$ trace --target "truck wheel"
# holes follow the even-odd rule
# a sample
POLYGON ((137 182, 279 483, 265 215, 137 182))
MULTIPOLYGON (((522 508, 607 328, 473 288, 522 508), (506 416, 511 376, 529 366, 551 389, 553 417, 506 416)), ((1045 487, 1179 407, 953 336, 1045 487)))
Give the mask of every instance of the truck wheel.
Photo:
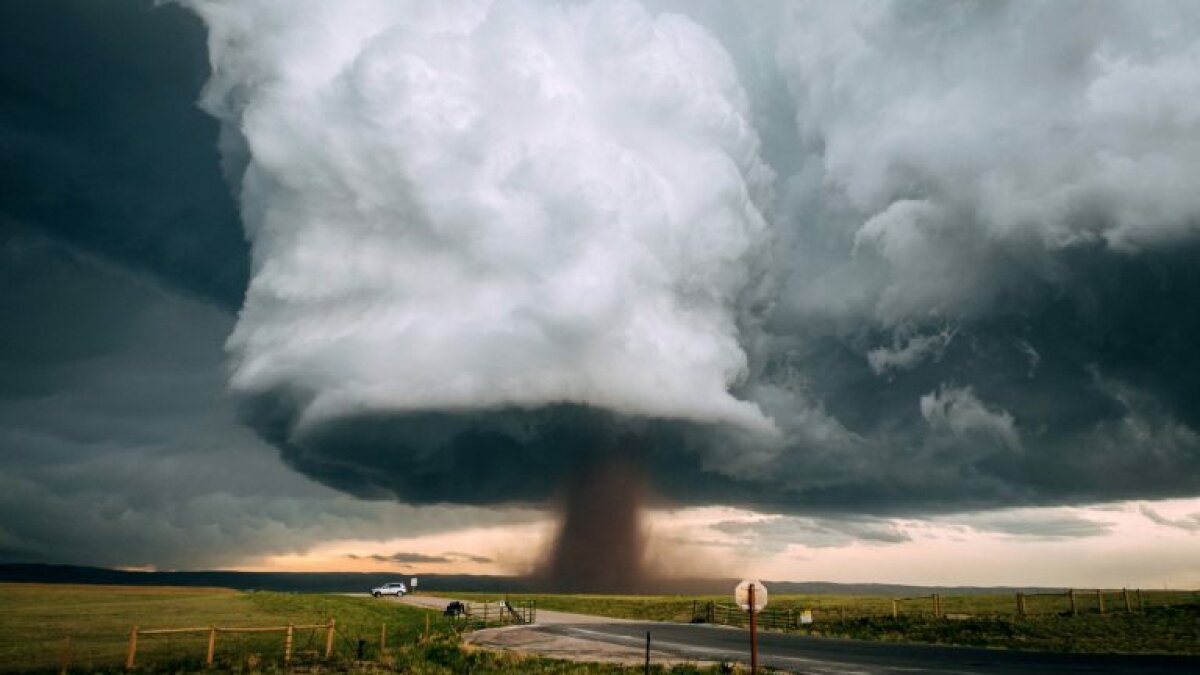
POLYGON ((380 592, 374 592, 373 595, 375 598, 379 598, 381 596, 380 592))

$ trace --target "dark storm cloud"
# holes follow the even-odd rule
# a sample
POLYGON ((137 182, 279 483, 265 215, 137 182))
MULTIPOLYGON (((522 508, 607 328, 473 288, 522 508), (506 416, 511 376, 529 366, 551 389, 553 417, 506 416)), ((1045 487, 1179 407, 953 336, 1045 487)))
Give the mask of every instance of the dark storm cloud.
POLYGON ((910 541, 912 537, 897 524, 882 519, 866 518, 816 518, 776 517, 771 519, 748 522, 742 521, 726 521, 713 524, 713 529, 736 536, 749 537, 758 549, 768 553, 780 552, 790 545, 801 545, 813 548, 838 547, 857 541, 880 544, 892 544, 910 541))
POLYGON ((348 558, 356 560, 368 559, 380 562, 387 562, 398 563, 405 567, 414 564, 435 564, 461 562, 483 563, 493 563, 493 559, 488 557, 463 553, 449 552, 438 555, 431 555, 412 552, 398 552, 390 554, 373 554, 367 555, 347 554, 348 558))
MULTIPOLYGON (((1200 318, 1200 209, 1193 186, 1199 170, 1197 11, 1185 3, 727 3, 507 4, 496 13, 413 15, 384 32, 344 6, 194 1, 209 26, 176 5, 61 0, 0 6, 0 216, 6 255, 0 292, 4 490, 0 549, 12 558, 86 560, 100 549, 110 562, 174 565, 204 553, 296 550, 319 537, 373 534, 388 505, 356 502, 278 468, 277 457, 319 483, 367 500, 485 505, 544 502, 573 468, 609 455, 636 460, 667 503, 740 505, 807 516, 787 526, 818 543, 907 536, 863 515, 949 513, 999 507, 1200 494, 1200 318), (234 402, 224 401, 222 346, 231 332, 234 402), (304 29, 310 20, 338 29, 335 50, 304 29), (261 440, 232 423, 232 406, 261 440)), ((1106 525, 1061 521, 1028 525, 979 522, 969 526, 1027 536, 1092 536, 1106 525)))
POLYGON ((1147 518, 1158 525, 1193 532, 1200 532, 1200 513, 1193 513, 1177 519, 1172 519, 1164 516, 1148 505, 1140 505, 1140 512, 1147 518))
POLYGON ((447 563, 452 561, 448 556, 435 556, 417 553, 407 552, 397 552, 395 553, 386 555, 380 554, 374 554, 366 556, 360 556, 352 554, 347 556, 352 559, 368 559, 380 562, 390 562, 399 563, 403 566, 414 563, 447 563))
POLYGON ((0 501, 0 561, 49 562, 95 565, 149 565, 167 569, 234 565, 262 555, 294 553, 331 538, 382 539, 514 520, 521 514, 407 508, 396 504, 364 502, 315 484, 280 464, 277 452, 238 423, 232 404, 224 394, 223 342, 234 320, 224 311, 158 284, 153 278, 115 266, 30 230, 0 236, 0 308, 6 324, 0 335, 0 501))
POLYGON ((206 297, 233 311, 240 305, 247 278, 248 257, 234 202, 221 176, 217 125, 199 110, 194 101, 208 73, 202 28, 196 18, 174 6, 160 6, 152 0, 55 0, 48 2, 8 2, 0 8, 0 212, 4 219, 21 223, 128 266, 153 273, 165 283, 206 297))
POLYGON ((492 558, 478 555, 459 552, 448 552, 444 555, 454 560, 462 560, 470 562, 484 564, 494 562, 492 558))
POLYGON ((987 513, 967 514, 944 518, 939 521, 951 524, 963 525, 979 532, 995 533, 1025 538, 1061 540, 1102 536, 1112 531, 1113 523, 1094 520, 1071 514, 1049 513, 1042 513, 1030 511, 998 511, 987 513))

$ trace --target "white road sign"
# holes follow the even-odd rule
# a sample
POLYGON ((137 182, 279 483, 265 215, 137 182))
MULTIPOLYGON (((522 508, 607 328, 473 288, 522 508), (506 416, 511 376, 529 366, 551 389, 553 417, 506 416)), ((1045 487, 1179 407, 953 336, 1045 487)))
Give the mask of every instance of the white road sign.
POLYGON ((413 576, 410 580, 410 588, 414 588, 415 589, 418 585, 418 578, 413 576))
POLYGON ((754 580, 743 580, 735 587, 735 603, 744 611, 749 611, 750 607, 750 585, 754 584, 754 605, 755 612, 761 611, 767 605, 768 597, 768 593, 767 589, 760 581, 754 580))

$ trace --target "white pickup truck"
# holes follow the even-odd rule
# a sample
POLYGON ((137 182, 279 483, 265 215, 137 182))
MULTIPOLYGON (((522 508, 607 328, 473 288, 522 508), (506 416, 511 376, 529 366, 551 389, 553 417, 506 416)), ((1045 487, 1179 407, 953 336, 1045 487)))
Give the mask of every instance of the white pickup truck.
POLYGON ((399 597, 404 595, 408 592, 406 584, 399 582, 388 583, 376 588, 372 589, 371 594, 375 597, 387 596, 389 595, 399 597))

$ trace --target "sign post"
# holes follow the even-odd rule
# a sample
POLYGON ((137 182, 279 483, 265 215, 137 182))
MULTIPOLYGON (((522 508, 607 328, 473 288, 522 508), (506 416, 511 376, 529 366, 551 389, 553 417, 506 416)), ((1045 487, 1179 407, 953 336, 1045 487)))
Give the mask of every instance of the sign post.
POLYGON ((749 610, 750 622, 751 644, 751 675, 757 675, 757 629, 756 622, 755 591, 756 585, 752 582, 749 586, 749 610))
POLYGON ((757 613, 767 606, 768 595, 767 588, 758 580, 742 580, 735 589, 735 602, 742 610, 749 612, 751 640, 751 675, 757 674, 757 613))

